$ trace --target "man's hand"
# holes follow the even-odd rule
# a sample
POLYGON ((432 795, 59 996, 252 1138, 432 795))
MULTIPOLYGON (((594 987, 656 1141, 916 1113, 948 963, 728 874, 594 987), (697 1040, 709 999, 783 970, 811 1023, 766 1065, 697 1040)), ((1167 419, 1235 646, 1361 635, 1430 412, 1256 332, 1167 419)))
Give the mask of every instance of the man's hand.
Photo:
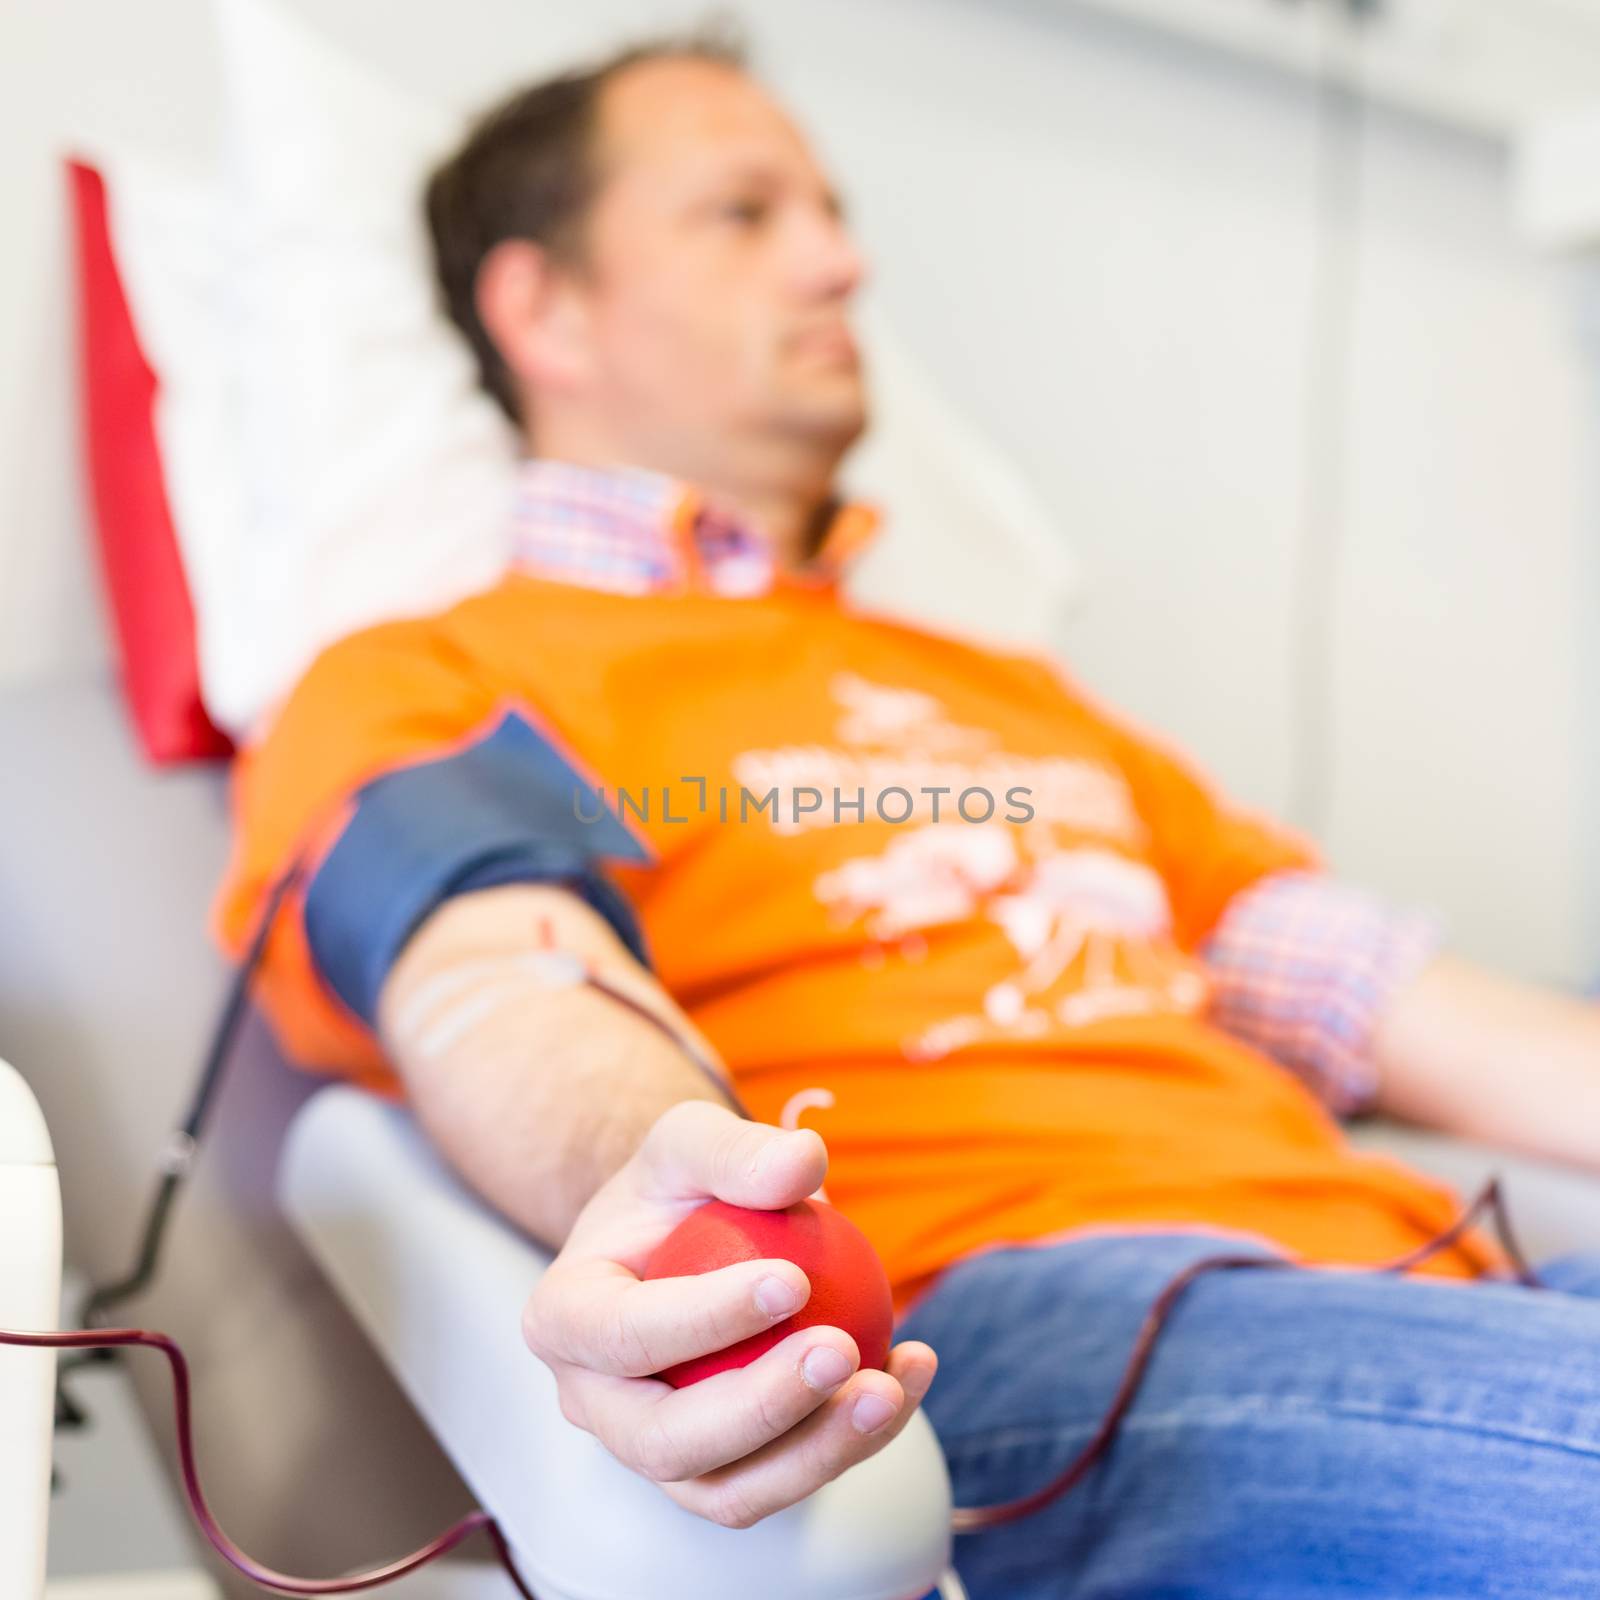
POLYGON ((743 1262, 690 1278, 639 1280, 647 1256, 684 1216, 709 1197, 758 1209, 779 1209, 810 1196, 823 1182, 828 1156, 819 1135, 749 1122, 710 1102, 683 1102, 661 1114, 632 1158, 592 1196, 526 1307, 522 1326, 529 1348, 556 1373, 563 1415, 595 1436, 627 1466, 658 1483, 684 1508, 726 1527, 746 1527, 800 1500, 888 1443, 903 1428, 932 1382, 938 1359, 928 1345, 908 1340, 891 1350, 888 1371, 858 1371, 859 1353, 852 1337, 836 1327, 799 1329, 744 1368, 722 1372, 679 1391, 651 1374, 770 1328, 806 1303, 811 1287, 801 1268, 781 1258, 743 1262))

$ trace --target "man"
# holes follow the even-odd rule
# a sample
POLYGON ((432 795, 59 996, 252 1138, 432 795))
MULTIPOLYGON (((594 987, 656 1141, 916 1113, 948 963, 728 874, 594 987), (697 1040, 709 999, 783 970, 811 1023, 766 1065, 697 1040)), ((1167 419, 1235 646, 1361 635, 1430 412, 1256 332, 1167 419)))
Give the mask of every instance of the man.
MULTIPOLYGON (((371 628, 325 653, 237 768, 238 841, 220 912, 235 947, 290 862, 306 864, 271 936, 260 992, 291 1054, 407 1100, 444 1153, 494 1205, 561 1252, 526 1309, 526 1339, 557 1374, 565 1413, 693 1512, 741 1527, 801 1498, 890 1440, 926 1395, 963 1504, 997 1502, 1044 1483, 1091 1435, 1150 1300, 1177 1269, 1238 1242, 1354 1265, 1400 1256, 1448 1224, 1456 1198, 1400 1167, 1352 1153, 1328 1112, 1368 1108, 1594 1165, 1600 1153, 1600 1021, 1587 1006, 1482 974, 1436 953, 1428 926, 1325 879, 1307 842, 1227 807, 1183 762, 1093 703, 1045 659, 1000 653, 855 610, 839 581, 871 518, 834 500, 835 471, 866 423, 865 384, 847 314, 864 272, 834 192, 795 127, 725 47, 698 41, 639 50, 529 90, 490 114, 429 185, 428 212, 446 301, 529 448, 512 574, 441 616, 371 628), (647 1250, 704 1197, 778 1208, 825 1184, 886 1260, 903 1337, 880 1373, 837 1328, 795 1333, 748 1367, 675 1392, 651 1374, 783 1320, 810 1291, 792 1264, 755 1262, 688 1280, 638 1281, 647 1250), (551 987, 536 953, 548 941, 579 955, 663 1025, 586 986, 551 987), (761 1121, 737 1119, 714 1077, 730 1078, 761 1121)), ((1560 1293, 1462 1281, 1503 1265, 1473 1234, 1412 1277, 1254 1272, 1202 1280, 1177 1310, 1115 1449, 1081 1490, 1026 1521, 959 1541, 958 1562, 974 1596, 1599 1593, 1600 1314, 1569 1267, 1560 1293)))

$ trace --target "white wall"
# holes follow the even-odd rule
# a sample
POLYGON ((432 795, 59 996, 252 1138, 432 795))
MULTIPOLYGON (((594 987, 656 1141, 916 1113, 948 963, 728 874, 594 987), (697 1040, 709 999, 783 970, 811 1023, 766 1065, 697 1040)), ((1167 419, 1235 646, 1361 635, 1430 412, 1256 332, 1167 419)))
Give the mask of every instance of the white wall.
MULTIPOLYGON (((1078 547, 1090 590, 1062 643, 1091 686, 1184 741, 1244 800, 1280 811, 1290 802, 1297 727, 1294 588, 1313 479, 1305 429, 1317 258, 1316 109, 1307 85, 1046 0, 754 0, 746 8, 770 73, 801 108, 839 169, 899 328, 926 362, 1025 462, 1078 547)), ((1562 296, 1511 234, 1503 150, 1385 113, 1367 118, 1345 394, 1330 781, 1318 804, 1321 835, 1343 871, 1444 909, 1462 949, 1531 974, 1576 980, 1600 962, 1588 939, 1579 877, 1584 731, 1578 687, 1583 604, 1578 497, 1583 399, 1562 296)), ((104 658, 70 447, 67 325, 55 153, 72 132, 134 131, 161 149, 203 151, 216 115, 204 0, 11 0, 0 45, 0 186, 19 246, 0 257, 0 678, 91 667, 104 658)), ((554 34, 575 46, 702 7, 603 0, 581 8, 503 0, 401 8, 382 0, 318 0, 319 22, 413 83, 464 100, 506 80, 554 34)))
POLYGON ((1593 825, 1584 826, 1600 705, 1582 689, 1581 646, 1596 617, 1583 489, 1593 432, 1569 285, 1507 237, 1504 158, 1498 151, 1383 123, 1372 132, 1356 334, 1351 362, 1350 501, 1337 642, 1336 752, 1329 845, 1394 890, 1430 897, 1450 911, 1464 944, 1520 969, 1592 979, 1600 965, 1584 891, 1593 825))

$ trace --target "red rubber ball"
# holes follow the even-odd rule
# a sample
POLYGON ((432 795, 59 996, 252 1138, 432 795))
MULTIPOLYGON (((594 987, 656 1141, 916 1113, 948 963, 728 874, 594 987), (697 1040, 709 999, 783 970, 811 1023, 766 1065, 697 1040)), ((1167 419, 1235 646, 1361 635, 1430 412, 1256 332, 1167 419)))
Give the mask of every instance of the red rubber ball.
POLYGON ((642 1274, 645 1279, 696 1275, 747 1260, 781 1258, 794 1262, 807 1274, 812 1292, 798 1312, 769 1328, 720 1350, 666 1369, 658 1375, 680 1389, 722 1371, 748 1364, 800 1327, 833 1325, 851 1334, 859 1348, 861 1368, 884 1368, 893 1331, 892 1297, 885 1270, 872 1245, 856 1226, 830 1205, 809 1198, 782 1210, 756 1210, 712 1199, 693 1211, 651 1252, 642 1274))

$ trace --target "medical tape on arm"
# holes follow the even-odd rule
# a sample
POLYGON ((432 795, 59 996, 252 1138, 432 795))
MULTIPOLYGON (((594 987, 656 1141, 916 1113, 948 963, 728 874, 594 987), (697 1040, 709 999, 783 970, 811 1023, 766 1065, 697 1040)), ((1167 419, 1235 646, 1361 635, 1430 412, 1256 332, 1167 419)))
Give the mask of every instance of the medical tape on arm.
POLYGON ((597 991, 647 1021, 673 1043, 743 1117, 751 1116, 726 1074, 699 1045, 643 1001, 597 973, 577 952, 555 946, 548 919, 540 918, 540 947, 491 956, 475 956, 457 961, 426 977, 397 1009, 391 1028, 396 1043, 425 1060, 434 1062, 455 1048, 467 1035, 504 1008, 527 995, 529 986, 554 991, 582 986, 597 991))

